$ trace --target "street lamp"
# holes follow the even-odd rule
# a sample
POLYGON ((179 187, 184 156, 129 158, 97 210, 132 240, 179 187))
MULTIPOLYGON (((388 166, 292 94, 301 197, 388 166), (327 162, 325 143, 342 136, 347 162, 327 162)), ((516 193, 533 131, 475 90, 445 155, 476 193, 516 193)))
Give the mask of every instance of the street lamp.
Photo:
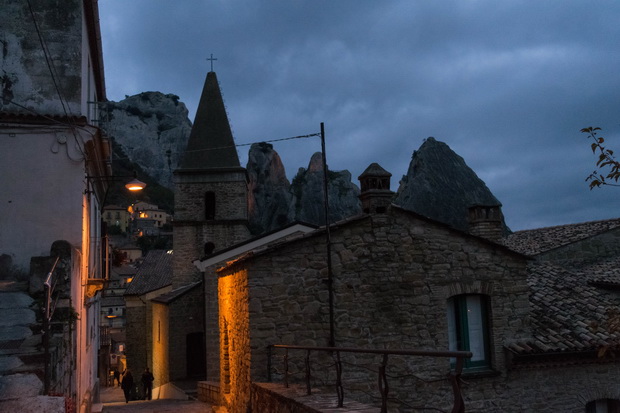
POLYGON ((129 190, 134 192, 143 190, 146 186, 147 185, 143 182, 137 179, 137 175, 135 171, 134 172, 133 179, 124 186, 129 190))

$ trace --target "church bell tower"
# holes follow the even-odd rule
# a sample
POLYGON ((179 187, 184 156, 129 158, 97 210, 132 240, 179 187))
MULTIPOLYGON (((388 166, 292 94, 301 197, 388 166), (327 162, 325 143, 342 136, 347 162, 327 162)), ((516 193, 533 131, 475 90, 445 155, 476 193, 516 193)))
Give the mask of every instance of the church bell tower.
POLYGON ((250 238, 248 227, 248 197, 247 174, 245 168, 241 167, 215 71, 210 71, 207 75, 187 147, 179 167, 174 173, 175 179, 174 264, 173 288, 191 283, 200 279, 200 274, 194 265, 193 261, 250 238))

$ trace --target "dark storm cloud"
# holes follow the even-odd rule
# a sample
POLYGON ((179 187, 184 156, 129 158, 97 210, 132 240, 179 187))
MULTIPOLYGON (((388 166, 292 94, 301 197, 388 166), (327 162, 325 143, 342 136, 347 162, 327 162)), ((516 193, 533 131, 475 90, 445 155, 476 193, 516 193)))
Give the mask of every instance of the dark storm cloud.
MULTIPOLYGON (((221 83, 237 143, 280 138, 318 132, 320 121, 326 124, 328 161, 331 169, 349 169, 355 179, 370 162, 377 162, 393 173, 394 190, 401 175, 405 173, 413 151, 430 135, 448 144, 476 171, 503 204, 507 221, 513 230, 619 216, 614 203, 620 192, 612 187, 590 192, 584 180, 594 167, 594 159, 580 128, 591 125, 603 126, 606 137, 620 149, 620 80, 617 74, 620 61, 620 4, 614 1, 467 1, 427 2, 397 1, 222 1, 104 0, 100 1, 108 93, 112 101, 147 90, 178 94, 193 116, 209 64, 206 58, 214 53, 214 68, 221 83)), ((317 139, 274 144, 282 157, 290 179, 298 167, 306 167, 312 153, 321 149, 317 139)), ((241 162, 246 162, 247 148, 240 148, 241 162)))

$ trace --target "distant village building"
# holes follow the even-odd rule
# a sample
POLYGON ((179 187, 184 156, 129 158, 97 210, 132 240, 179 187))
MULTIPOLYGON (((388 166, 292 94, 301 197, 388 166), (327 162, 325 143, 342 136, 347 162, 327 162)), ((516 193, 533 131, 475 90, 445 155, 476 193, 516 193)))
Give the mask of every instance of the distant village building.
POLYGON ((171 215, 157 206, 143 202, 138 202, 130 207, 133 217, 137 220, 137 225, 140 229, 142 226, 141 221, 146 220, 150 220, 154 222, 149 225, 155 228, 161 228, 165 225, 171 223, 171 215))
POLYGON ((115 205, 108 205, 104 207, 103 214, 103 218, 108 227, 117 227, 121 233, 128 233, 130 224, 131 216, 126 207, 123 207, 115 205))

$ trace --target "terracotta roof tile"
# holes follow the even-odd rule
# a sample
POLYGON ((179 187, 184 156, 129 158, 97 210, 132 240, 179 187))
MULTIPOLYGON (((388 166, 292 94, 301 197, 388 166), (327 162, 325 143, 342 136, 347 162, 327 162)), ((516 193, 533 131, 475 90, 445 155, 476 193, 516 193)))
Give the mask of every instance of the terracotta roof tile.
POLYGON ((516 354, 532 354, 586 351, 596 351, 603 346, 620 347, 620 331, 609 324, 614 316, 613 309, 618 308, 618 297, 610 292, 592 285, 587 276, 582 272, 573 272, 551 263, 530 263, 528 283, 531 289, 530 301, 532 313, 532 339, 508 344, 506 347, 516 354))
POLYGON ((616 228, 620 227, 620 218, 614 219, 588 222, 550 227, 528 230, 518 231, 504 238, 503 244, 513 250, 528 255, 535 255, 566 245, 585 239, 610 230, 616 228))
POLYGON ((141 295, 164 287, 171 284, 172 280, 172 252, 164 250, 151 250, 147 255, 144 260, 126 291, 124 295, 141 295))

